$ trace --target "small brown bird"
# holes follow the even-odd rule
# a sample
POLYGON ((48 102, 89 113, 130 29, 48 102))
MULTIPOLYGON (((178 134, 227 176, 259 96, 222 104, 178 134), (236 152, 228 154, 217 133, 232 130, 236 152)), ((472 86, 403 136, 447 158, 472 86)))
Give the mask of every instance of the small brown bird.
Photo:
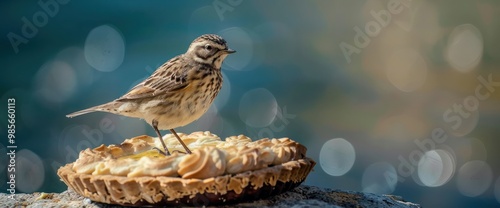
POLYGON ((177 56, 171 59, 158 68, 151 76, 131 89, 128 93, 113 101, 66 115, 70 118, 84 114, 98 111, 111 113, 130 117, 134 117, 143 119, 153 127, 159 138, 165 151, 158 150, 163 154, 170 155, 159 130, 164 130, 169 129, 176 137, 185 149, 187 153, 192 153, 189 149, 175 132, 174 128, 184 126, 198 119, 207 111, 220 90, 222 85, 223 80, 221 72, 221 65, 227 55, 236 52, 227 47, 226 42, 222 37, 212 34, 205 34, 195 39, 190 45, 186 53, 177 56))

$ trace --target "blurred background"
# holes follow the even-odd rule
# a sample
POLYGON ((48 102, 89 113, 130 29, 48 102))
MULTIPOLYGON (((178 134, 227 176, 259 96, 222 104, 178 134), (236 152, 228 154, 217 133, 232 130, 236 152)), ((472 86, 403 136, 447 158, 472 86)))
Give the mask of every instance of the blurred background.
POLYGON ((80 150, 97 147, 101 144, 117 144, 128 138, 144 134, 155 135, 151 127, 141 120, 102 113, 95 113, 71 119, 65 118, 66 114, 115 99, 148 76, 165 61, 185 51, 193 39, 204 33, 215 33, 224 37, 230 47, 238 51, 227 58, 223 66, 224 85, 213 106, 201 119, 176 131, 186 133, 209 130, 223 138, 244 133, 254 139, 265 137, 289 137, 307 146, 309 156, 319 163, 304 184, 330 188, 398 195, 427 207, 496 207, 500 205, 500 158, 498 137, 500 129, 500 2, 487 0, 473 1, 418 1, 406 0, 372 1, 239 1, 157 2, 153 5, 132 1, 84 1, 42 0, 29 2, 1 1, 0 6, 2 21, 0 102, 1 116, 0 175, 2 192, 6 192, 8 172, 7 98, 15 98, 16 134, 16 192, 61 192, 67 189, 55 173, 59 167, 76 159, 80 150))

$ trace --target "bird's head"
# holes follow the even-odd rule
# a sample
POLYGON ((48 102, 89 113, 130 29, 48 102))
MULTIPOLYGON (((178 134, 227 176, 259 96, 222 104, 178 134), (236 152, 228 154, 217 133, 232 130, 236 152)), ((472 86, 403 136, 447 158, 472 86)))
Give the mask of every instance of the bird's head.
POLYGON ((221 37, 217 35, 211 34, 205 34, 195 39, 191 44, 186 54, 187 56, 191 58, 196 62, 213 66, 215 68, 220 69, 223 62, 227 55, 236 52, 236 51, 229 48, 228 47, 225 40, 221 37))

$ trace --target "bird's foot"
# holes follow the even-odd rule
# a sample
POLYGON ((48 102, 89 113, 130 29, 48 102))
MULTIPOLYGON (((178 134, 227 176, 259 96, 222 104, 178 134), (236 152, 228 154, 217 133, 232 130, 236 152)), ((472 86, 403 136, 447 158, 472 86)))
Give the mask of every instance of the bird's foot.
POLYGON ((170 154, 168 151, 168 149, 166 152, 156 147, 152 148, 155 150, 156 150, 161 154, 167 156, 171 155, 170 154))

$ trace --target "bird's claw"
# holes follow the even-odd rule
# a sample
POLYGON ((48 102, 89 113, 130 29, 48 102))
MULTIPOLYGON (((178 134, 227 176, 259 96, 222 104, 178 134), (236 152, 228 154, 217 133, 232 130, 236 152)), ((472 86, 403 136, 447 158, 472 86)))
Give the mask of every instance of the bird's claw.
POLYGON ((167 149, 167 152, 163 151, 160 149, 156 147, 152 148, 155 150, 156 150, 161 154, 167 156, 171 155, 170 154, 167 149))

